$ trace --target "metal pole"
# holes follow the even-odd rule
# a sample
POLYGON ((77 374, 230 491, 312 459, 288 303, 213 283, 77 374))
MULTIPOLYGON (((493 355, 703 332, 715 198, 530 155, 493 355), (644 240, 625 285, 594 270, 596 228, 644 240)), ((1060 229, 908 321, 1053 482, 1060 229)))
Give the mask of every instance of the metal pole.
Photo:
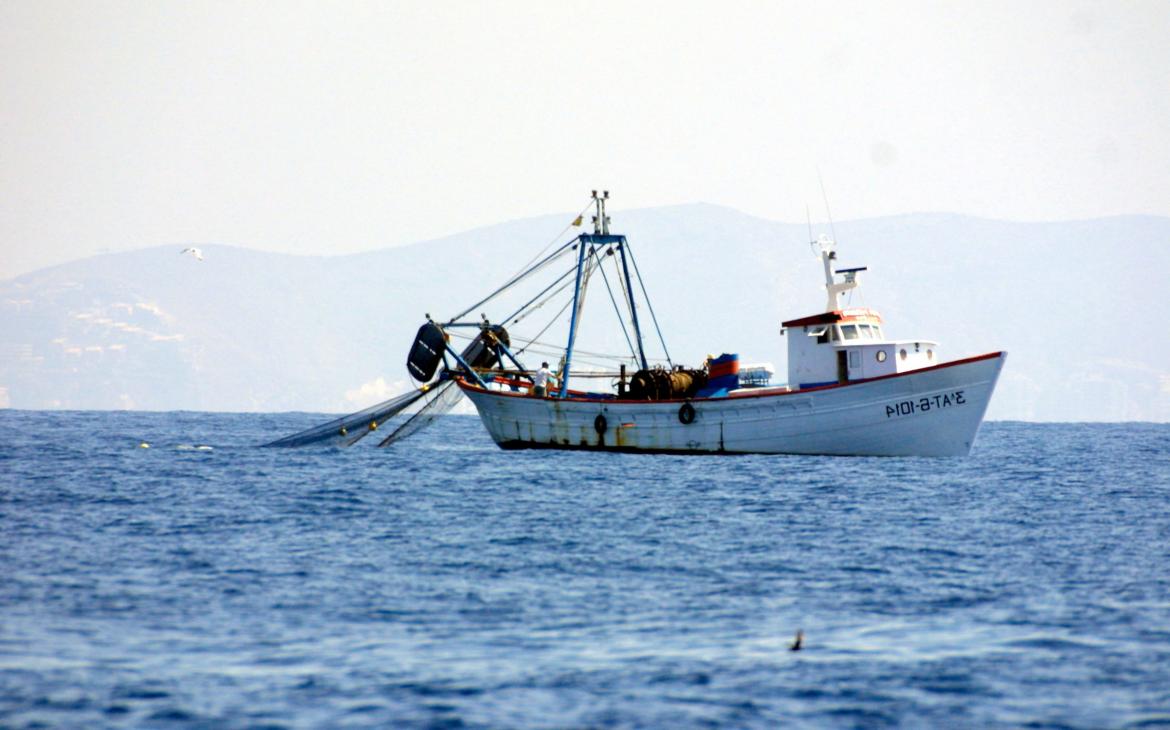
POLYGON ((466 361, 452 350, 447 350, 447 351, 465 371, 481 387, 486 390, 488 389, 487 385, 466 361))
POLYGON ((559 396, 563 398, 567 395, 572 354, 574 345, 579 316, 578 304, 580 295, 584 268, 586 243, 587 236, 581 234, 578 238, 578 260, 568 342, 565 352, 565 361, 563 370, 561 374, 561 386, 559 396))

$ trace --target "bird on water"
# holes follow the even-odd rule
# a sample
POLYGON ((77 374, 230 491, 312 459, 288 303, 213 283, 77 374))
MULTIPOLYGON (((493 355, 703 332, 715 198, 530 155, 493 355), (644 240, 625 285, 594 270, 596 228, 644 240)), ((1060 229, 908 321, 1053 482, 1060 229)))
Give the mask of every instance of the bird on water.
POLYGON ((790 651, 798 651, 802 649, 803 638, 804 638, 803 630, 797 630, 793 643, 789 647, 790 651))

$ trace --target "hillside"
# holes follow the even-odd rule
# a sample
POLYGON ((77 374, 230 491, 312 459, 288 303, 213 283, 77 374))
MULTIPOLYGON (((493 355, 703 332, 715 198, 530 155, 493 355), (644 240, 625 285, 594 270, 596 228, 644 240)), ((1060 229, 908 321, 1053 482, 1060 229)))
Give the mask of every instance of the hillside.
MULTIPOLYGON (((29 408, 267 411, 346 411, 372 402, 406 385, 405 354, 426 312, 444 318, 473 303, 511 275, 565 227, 564 215, 504 223, 429 242, 349 256, 295 257, 226 246, 203 246, 204 262, 163 247, 89 258, 0 282, 0 407, 29 408)), ((1170 218, 1132 216, 1073 222, 1013 223, 942 214, 919 214, 837 223, 841 265, 869 265, 858 301, 883 312, 888 336, 938 339, 947 358, 1006 348, 1011 353, 988 418, 1031 420, 1170 420, 1170 349, 1160 317, 1138 300, 1161 292, 1170 260, 1170 218)), ((823 303, 818 262, 809 252, 807 227, 757 219, 727 208, 700 205, 613 212, 613 230, 629 235, 673 360, 698 364, 707 353, 739 352, 744 361, 771 361, 783 379, 785 361, 779 321, 819 311, 823 303)), ((603 288, 594 282, 580 348, 612 352, 626 349, 603 288)), ((553 328, 541 339, 560 343, 562 335, 553 328)), ((488 309, 493 319, 508 312, 488 309)))

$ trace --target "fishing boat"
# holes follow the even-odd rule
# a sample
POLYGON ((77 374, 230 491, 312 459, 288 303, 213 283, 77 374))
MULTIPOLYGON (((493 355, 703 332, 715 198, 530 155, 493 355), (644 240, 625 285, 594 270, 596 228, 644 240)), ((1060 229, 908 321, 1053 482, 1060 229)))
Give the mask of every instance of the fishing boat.
POLYGON ((791 454, 881 456, 963 456, 970 452, 1007 355, 1001 351, 943 362, 937 341, 887 339, 883 318, 874 309, 841 307, 842 296, 858 287, 865 267, 837 268, 836 242, 825 234, 810 242, 822 264, 827 302, 822 312, 782 322, 781 336, 787 338, 787 383, 772 384, 768 366, 740 366, 738 353, 726 353, 693 367, 648 358, 644 335, 647 312, 660 339, 662 335, 629 239, 609 231, 608 192, 592 192, 593 232, 579 234, 537 258, 489 295, 447 320, 430 318, 419 328, 406 365, 421 387, 393 400, 272 443, 280 447, 332 440, 351 445, 419 401, 426 403, 379 443, 387 446, 418 430, 466 395, 492 438, 502 449, 574 449, 665 454, 791 454), (574 368, 586 291, 601 276, 630 351, 615 371, 574 368), (525 363, 539 337, 513 339, 508 330, 559 295, 567 297, 568 334, 548 387, 535 388, 539 370, 525 363), (570 265, 504 318, 466 318, 566 259, 570 265), (591 377, 613 384, 604 390, 573 387, 591 377), (466 333, 467 347, 452 348, 453 334, 466 333))

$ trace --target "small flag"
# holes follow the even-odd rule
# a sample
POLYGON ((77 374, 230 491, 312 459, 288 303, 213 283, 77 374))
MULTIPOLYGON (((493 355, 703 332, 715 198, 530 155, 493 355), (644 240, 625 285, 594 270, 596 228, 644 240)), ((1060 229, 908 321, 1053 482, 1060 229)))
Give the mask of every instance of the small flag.
POLYGON ((573 226, 578 227, 582 225, 583 220, 583 216, 579 215, 572 223, 573 226))

